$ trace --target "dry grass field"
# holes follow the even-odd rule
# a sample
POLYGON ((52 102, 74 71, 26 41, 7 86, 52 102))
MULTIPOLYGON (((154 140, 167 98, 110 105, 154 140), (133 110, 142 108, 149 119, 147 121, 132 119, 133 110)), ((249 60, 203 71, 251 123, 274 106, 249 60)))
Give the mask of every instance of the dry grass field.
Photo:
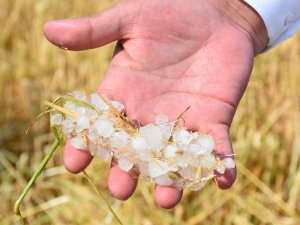
MULTIPOLYGON (((130 225, 194 225, 198 224, 215 225, 300 225, 300 220, 300 33, 275 49, 256 58, 255 66, 250 83, 236 114, 231 131, 237 160, 238 178, 231 190, 220 191, 213 182, 197 193, 185 191, 182 202, 173 210, 164 210, 156 206, 153 197, 153 185, 141 181, 134 196, 126 202, 115 201, 110 195, 106 185, 109 163, 95 160, 87 170, 96 183, 101 185, 101 190, 124 223, 130 225)), ((70 91, 79 89, 89 92, 95 91, 106 69, 112 54, 113 44, 100 49, 81 52, 67 52, 48 44, 42 33, 42 24, 48 19, 80 16, 98 12, 113 3, 108 0, 97 1, 45 0, 14 0, 8 1, 0 0, 0 25, 1 29, 0 40, 0 225, 19 224, 13 212, 14 202, 35 170, 53 139, 49 129, 47 116, 40 120, 26 136, 25 131, 29 123, 43 108, 41 102, 46 99, 53 99, 70 91)), ((117 224, 102 200, 98 199, 81 174, 75 175, 67 173, 62 164, 62 147, 56 153, 26 198, 22 207, 23 214, 31 224, 47 225, 78 224, 117 224)))

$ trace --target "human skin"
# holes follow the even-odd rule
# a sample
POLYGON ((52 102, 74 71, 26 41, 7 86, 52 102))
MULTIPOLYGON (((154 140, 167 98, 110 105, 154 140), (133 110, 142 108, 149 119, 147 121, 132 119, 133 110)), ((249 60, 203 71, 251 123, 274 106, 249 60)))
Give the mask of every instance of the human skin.
MULTIPOLYGON (((245 90, 252 70, 254 57, 265 45, 267 41, 254 41, 255 36, 249 27, 239 23, 236 16, 225 15, 223 9, 217 4, 218 0, 207 1, 203 0, 128 0, 120 2, 101 13, 93 16, 76 19, 49 21, 44 26, 44 33, 48 40, 57 46, 71 50, 85 50, 99 47, 119 39, 115 53, 104 78, 98 89, 101 93, 124 104, 128 118, 141 124, 152 123, 156 114, 166 114, 172 121, 190 105, 189 109, 184 115, 186 126, 189 130, 211 135, 215 141, 215 152, 221 157, 228 156, 232 157, 233 151, 229 133, 229 129, 240 100, 245 90)), ((132 195, 136 187, 138 174, 134 171, 127 173, 122 170, 113 162, 107 183, 113 196, 118 199, 125 200, 132 195)), ((89 153, 75 149, 67 142, 64 154, 64 162, 67 170, 73 173, 78 173, 87 167, 93 158, 89 153)), ((173 208, 180 200, 183 192, 173 187, 155 186, 155 199, 159 206, 166 208, 173 208)), ((236 169, 226 170, 224 175, 217 173, 215 181, 221 189, 230 188, 236 179, 236 169)), ((248 6, 243 6, 244 16, 252 13, 248 6)), ((263 23, 258 15, 257 22, 263 23)))

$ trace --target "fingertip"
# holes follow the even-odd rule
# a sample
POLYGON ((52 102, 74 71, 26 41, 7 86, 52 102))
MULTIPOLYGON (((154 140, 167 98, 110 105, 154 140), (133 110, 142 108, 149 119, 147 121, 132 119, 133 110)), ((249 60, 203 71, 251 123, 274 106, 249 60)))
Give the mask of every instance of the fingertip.
POLYGON ((64 163, 66 170, 70 172, 75 174, 79 173, 85 169, 90 163, 92 161, 93 157, 88 151, 82 150, 77 149, 73 147, 70 143, 70 141, 68 141, 65 146, 64 157, 64 163))
MULTIPOLYGON (((233 150, 231 141, 229 133, 229 128, 228 126, 220 125, 222 126, 213 127, 211 131, 215 139, 215 143, 214 152, 217 157, 221 160, 230 157, 233 159, 233 150)), ((223 190, 231 188, 234 183, 236 179, 236 168, 232 168, 234 169, 226 169, 224 174, 219 173, 215 171, 215 176, 216 174, 215 181, 219 188, 223 190)))
POLYGON ((43 26, 43 30, 42 28, 44 34, 47 39, 48 40, 52 43, 54 43, 55 37, 59 35, 60 34, 57 34, 59 26, 60 26, 59 20, 48 20, 50 21, 46 21, 43 26))
POLYGON ((155 199, 157 204, 161 207, 165 209, 170 209, 176 206, 180 201, 182 197, 183 191, 184 190, 180 190, 174 187, 171 187, 156 185, 155 190, 155 199))
POLYGON ((216 173, 216 175, 217 175, 215 179, 217 184, 220 189, 225 190, 231 188, 234 183, 236 179, 236 170, 235 168, 233 169, 226 169, 225 173, 223 174, 216 173))
POLYGON ((51 25, 51 21, 47 21, 43 24, 43 28, 42 29, 45 36, 46 36, 46 35, 48 32, 51 26, 50 23, 51 25))
POLYGON ((89 47, 89 43, 88 39, 87 34, 88 33, 86 24, 85 19, 65 19, 61 20, 51 20, 46 22, 43 27, 43 32, 48 41, 57 46, 63 49, 67 49, 76 51, 85 49, 89 47))
POLYGON ((119 166, 113 166, 110 170, 108 181, 108 186, 113 197, 120 200, 127 200, 134 192, 137 185, 137 180, 138 182, 137 176, 138 176, 135 172, 131 171, 132 172, 126 172, 118 167, 119 166))

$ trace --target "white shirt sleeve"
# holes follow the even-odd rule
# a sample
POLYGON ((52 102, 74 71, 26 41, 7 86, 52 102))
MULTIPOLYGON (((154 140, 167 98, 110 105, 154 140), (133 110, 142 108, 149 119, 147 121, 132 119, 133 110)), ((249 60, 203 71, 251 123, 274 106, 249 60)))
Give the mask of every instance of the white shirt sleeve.
POLYGON ((300 27, 300 0, 243 0, 247 3, 257 11, 263 19, 267 29, 269 38, 269 42, 266 50, 267 50, 275 46, 281 42, 295 34, 300 27))

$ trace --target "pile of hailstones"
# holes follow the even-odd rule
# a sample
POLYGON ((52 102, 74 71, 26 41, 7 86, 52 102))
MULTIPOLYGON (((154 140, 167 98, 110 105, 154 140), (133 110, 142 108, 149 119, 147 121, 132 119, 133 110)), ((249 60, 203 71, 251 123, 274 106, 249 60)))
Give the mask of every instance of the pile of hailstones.
POLYGON ((187 187, 196 191, 201 189, 209 179, 214 178, 214 170, 223 175, 226 169, 230 169, 236 167, 233 159, 229 157, 221 160, 213 154, 214 145, 214 141, 212 137, 207 135, 202 135, 197 132, 189 132, 185 127, 177 125, 176 121, 169 121, 168 117, 164 115, 157 115, 155 118, 155 123, 151 123, 136 129, 131 129, 124 125, 124 121, 120 121, 120 117, 116 116, 116 113, 112 113, 111 106, 121 114, 124 110, 124 106, 119 102, 108 99, 96 93, 91 94, 90 98, 78 90, 70 94, 74 98, 87 103, 93 107, 86 107, 81 104, 77 104, 72 101, 66 101, 63 106, 64 112, 55 111, 51 116, 51 120, 52 126, 59 128, 66 137, 70 139, 71 144, 74 148, 88 151, 93 155, 103 160, 107 160, 113 156, 117 159, 118 165, 122 170, 127 171, 134 169, 138 170, 140 174, 146 181, 150 181, 163 186, 175 186, 179 188, 183 188, 187 187))

